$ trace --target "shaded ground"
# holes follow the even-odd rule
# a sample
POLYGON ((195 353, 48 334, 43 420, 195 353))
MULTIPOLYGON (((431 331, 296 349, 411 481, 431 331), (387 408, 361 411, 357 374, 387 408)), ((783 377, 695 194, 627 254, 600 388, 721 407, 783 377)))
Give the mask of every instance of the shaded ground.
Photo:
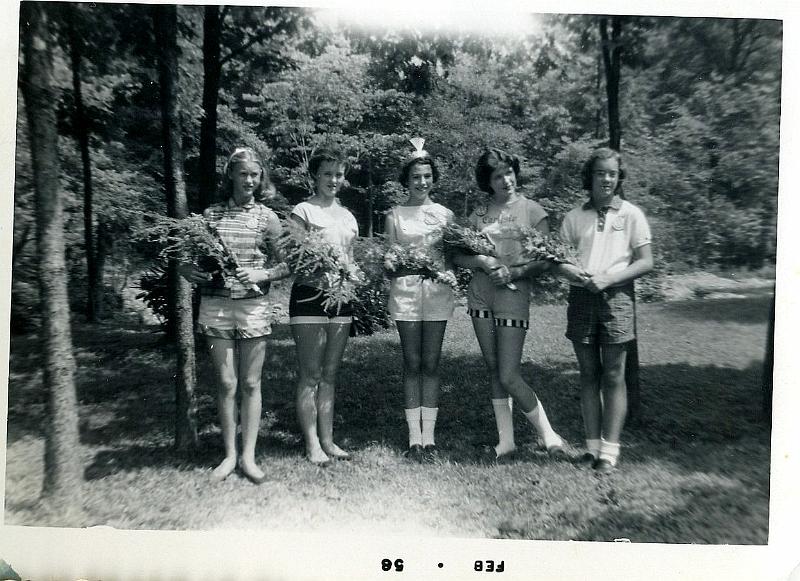
MULTIPOLYGON (((293 413, 294 348, 285 325, 272 336, 264 377, 265 414, 258 454, 261 465, 275 477, 259 488, 236 476, 220 484, 209 481, 210 470, 221 454, 211 385, 201 383, 198 394, 201 447, 196 457, 186 459, 172 452, 172 356, 156 333, 97 326, 75 327, 82 440, 84 447, 88 522, 70 524, 162 529, 264 528, 292 531, 340 531, 394 534, 406 531, 428 535, 537 539, 609 540, 623 537, 639 542, 763 544, 767 539, 769 480, 769 427, 760 416, 761 370, 770 297, 762 296, 640 305, 640 346, 643 417, 626 429, 622 470, 601 480, 574 463, 550 461, 537 446, 531 431, 517 413, 517 442, 525 448, 517 464, 486 467, 476 462, 476 451, 496 438, 482 362, 466 315, 460 312, 447 330, 442 364, 443 382, 436 442, 443 451, 442 462, 428 466, 407 463, 401 455, 405 445, 399 343, 395 332, 351 340, 342 369, 336 412, 337 434, 356 459, 321 470, 305 462, 293 413)), ((36 503, 42 475, 44 404, 35 337, 14 337, 11 351, 5 524, 47 524, 36 503)), ((553 425, 570 442, 580 447, 582 436, 574 356, 564 336, 564 306, 533 307, 523 371, 546 406, 553 425)), ((198 377, 209 377, 204 356, 198 377)))

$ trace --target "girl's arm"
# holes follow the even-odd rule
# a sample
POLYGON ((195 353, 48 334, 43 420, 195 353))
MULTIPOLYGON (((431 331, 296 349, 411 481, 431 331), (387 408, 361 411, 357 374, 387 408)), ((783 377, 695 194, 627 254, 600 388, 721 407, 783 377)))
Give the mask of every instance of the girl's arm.
POLYGON ((651 245, 648 243, 633 250, 633 254, 634 260, 624 269, 618 272, 612 273, 604 273, 593 276, 586 281, 585 288, 596 293, 601 291, 611 286, 615 286, 623 284, 633 280, 649 272, 653 269, 653 261, 651 245))
POLYGON ((390 244, 397 242, 396 232, 395 228, 394 219, 394 210, 391 210, 387 215, 387 219, 384 226, 386 231, 384 233, 386 241, 390 244))
POLYGON ((473 270, 481 270, 488 274, 494 270, 504 266, 497 258, 483 255, 466 255, 459 253, 453 253, 452 258, 453 264, 465 268, 473 270))

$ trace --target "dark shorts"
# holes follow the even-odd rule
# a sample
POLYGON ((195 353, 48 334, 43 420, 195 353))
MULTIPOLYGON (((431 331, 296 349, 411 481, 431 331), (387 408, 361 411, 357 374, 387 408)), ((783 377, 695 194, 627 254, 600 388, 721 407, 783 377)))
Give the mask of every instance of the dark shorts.
POLYGON ((621 344, 635 339, 635 300, 633 284, 617 287, 612 287, 595 294, 581 287, 570 287, 567 315, 567 326, 566 337, 572 341, 583 344, 621 344))
POLYGON ((347 324, 352 321, 353 309, 351 303, 343 303, 337 311, 336 305, 328 310, 322 306, 325 298, 322 290, 314 287, 298 284, 294 284, 291 290, 289 305, 290 324, 323 324, 334 323, 347 324))

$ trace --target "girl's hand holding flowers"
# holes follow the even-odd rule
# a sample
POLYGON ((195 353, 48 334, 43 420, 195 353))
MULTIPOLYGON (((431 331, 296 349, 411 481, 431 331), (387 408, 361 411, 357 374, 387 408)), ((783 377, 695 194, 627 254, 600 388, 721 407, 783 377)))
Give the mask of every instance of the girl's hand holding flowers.
POLYGON ((559 263, 557 266, 557 271, 569 281, 577 283, 584 287, 590 278, 589 275, 577 266, 569 263, 559 263))
POLYGON ((268 274, 266 270, 257 268, 249 268, 237 267, 234 272, 238 280, 245 285, 256 285, 268 281, 268 274))

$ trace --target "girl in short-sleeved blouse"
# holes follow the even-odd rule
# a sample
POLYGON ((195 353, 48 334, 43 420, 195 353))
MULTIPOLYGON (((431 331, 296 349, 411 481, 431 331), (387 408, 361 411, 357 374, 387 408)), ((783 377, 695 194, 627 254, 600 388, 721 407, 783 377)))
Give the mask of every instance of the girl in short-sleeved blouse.
MULTIPOLYGON (((405 414, 409 435, 408 458, 418 461, 432 461, 437 455, 434 433, 438 413, 439 377, 438 367, 446 325, 453 312, 454 300, 451 288, 444 284, 422 279, 419 274, 413 272, 400 273, 392 279, 389 298, 388 309, 397 327, 403 351, 403 366, 405 414)), ((434 159, 420 147, 401 166, 400 182, 408 189, 409 197, 405 204, 395 207, 387 214, 386 235, 389 242, 424 247, 435 255, 440 271, 446 268, 444 256, 439 246, 442 226, 453 220, 453 212, 441 205, 431 201, 430 192, 438 178, 438 170, 434 159)))
POLYGON ((263 165, 254 152, 247 148, 238 148, 231 156, 224 170, 226 187, 230 195, 225 202, 213 205, 205 210, 204 219, 209 222, 238 263, 235 276, 224 276, 209 280, 208 275, 190 267, 181 268, 183 276, 200 285, 201 299, 197 324, 199 333, 205 335, 218 383, 218 409, 226 458, 213 470, 213 478, 219 480, 226 478, 238 466, 245 477, 259 485, 268 477, 255 463, 255 449, 261 414, 261 375, 267 343, 266 338, 271 332, 268 316, 272 306, 267 297, 270 282, 289 275, 286 264, 274 261, 274 242, 281 233, 280 223, 275 213, 258 201, 271 185, 263 165), (242 435, 242 449, 239 455, 236 445, 236 393, 241 393, 240 416, 242 435), (265 254, 264 247, 272 249, 265 254))

